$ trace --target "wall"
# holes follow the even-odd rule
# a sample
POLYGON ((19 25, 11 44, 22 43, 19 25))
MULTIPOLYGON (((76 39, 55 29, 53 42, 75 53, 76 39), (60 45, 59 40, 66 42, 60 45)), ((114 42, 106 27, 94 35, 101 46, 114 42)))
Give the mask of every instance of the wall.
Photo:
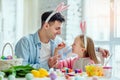
POLYGON ((24 19, 23 24, 24 24, 23 27, 23 34, 25 35, 29 33, 32 33, 36 31, 38 27, 38 22, 39 16, 38 18, 39 12, 38 13, 39 9, 38 11, 39 7, 38 3, 39 5, 39 0, 24 0, 24 7, 23 5, 24 9, 24 15, 23 13, 24 17, 23 21, 24 19))
MULTIPOLYGON (((38 16, 41 16, 43 12, 44 14, 45 11, 54 10, 57 6, 57 5, 61 3, 62 2, 64 2, 66 6, 67 2, 67 0, 46 0, 42 1, 44 0, 39 0, 39 13, 40 15, 38 16)), ((62 35, 66 35, 66 31, 65 33, 66 29, 65 25, 66 27, 66 21, 63 25, 62 30, 62 34, 60 35, 64 40, 65 38, 66 37, 62 35)), ((67 18, 67 10, 61 13, 64 15, 65 19, 67 18)), ((40 19, 39 21, 41 22, 40 19)))
MULTIPOLYGON (((45 11, 54 10, 59 3, 64 2, 66 4, 67 4, 67 0, 24 0, 24 19, 23 34, 25 35, 29 33, 33 33, 34 32, 39 28, 40 28, 41 23, 40 18, 43 12, 44 14, 45 11)), ((66 17, 64 18, 68 17, 65 15, 67 15, 67 11, 65 11, 61 13, 66 17)), ((64 30, 66 30, 64 26, 62 32, 63 30, 62 36, 63 35, 65 35, 65 31, 63 31, 64 30)), ((65 24, 67 23, 63 24, 63 26, 67 25, 65 24)))

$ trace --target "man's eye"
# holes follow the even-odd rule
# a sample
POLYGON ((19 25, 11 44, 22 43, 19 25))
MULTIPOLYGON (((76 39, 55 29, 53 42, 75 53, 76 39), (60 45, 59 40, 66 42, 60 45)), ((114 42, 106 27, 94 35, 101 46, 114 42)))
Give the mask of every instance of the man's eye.
POLYGON ((59 28, 56 28, 56 30, 59 30, 59 28))

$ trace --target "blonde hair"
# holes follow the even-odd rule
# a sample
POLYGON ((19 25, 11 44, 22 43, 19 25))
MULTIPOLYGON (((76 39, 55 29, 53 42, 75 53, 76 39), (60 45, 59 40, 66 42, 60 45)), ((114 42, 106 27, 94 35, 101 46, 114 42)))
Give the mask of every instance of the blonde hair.
MULTIPOLYGON (((95 49, 93 40, 89 37, 87 37, 86 41, 87 39, 87 46, 85 51, 84 54, 85 57, 90 57, 90 59, 94 61, 96 64, 99 63, 95 53, 95 49)), ((81 41, 81 45, 80 43, 81 47, 85 48, 84 41, 84 35, 81 35, 77 37, 80 38, 81 41)))

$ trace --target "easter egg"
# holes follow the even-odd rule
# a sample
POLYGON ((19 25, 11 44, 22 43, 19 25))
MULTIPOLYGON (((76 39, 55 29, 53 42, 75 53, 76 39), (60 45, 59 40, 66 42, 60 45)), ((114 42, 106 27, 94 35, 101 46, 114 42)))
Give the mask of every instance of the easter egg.
POLYGON ((1 59, 6 60, 6 57, 5 56, 1 56, 1 59))
POLYGON ((69 68, 68 73, 73 72, 73 71, 74 70, 70 69, 69 68))
POLYGON ((29 73, 28 74, 27 73, 25 77, 26 79, 27 80, 32 80, 34 78, 33 74, 29 73))
POLYGON ((0 71, 0 75, 1 75, 5 76, 5 73, 0 71))
POLYGON ((64 74, 58 69, 56 69, 56 74, 59 76, 63 76, 64 74))
POLYGON ((93 76, 92 79, 93 80, 99 80, 97 76, 93 76))
POLYGON ((75 76, 75 80, 85 80, 84 77, 79 76, 75 76))
POLYGON ((50 73, 54 71, 54 68, 50 68, 49 70, 49 74, 50 73))
POLYGON ((77 73, 82 73, 82 70, 80 69, 78 69, 77 73))
POLYGON ((8 61, 9 60, 14 58, 13 57, 9 55, 10 56, 7 56, 8 61))
POLYGON ((3 75, 0 74, 0 80, 3 80, 3 75))
POLYGON ((57 76, 53 71, 51 74, 50 72, 50 76, 49 74, 51 80, 56 80, 57 76))
POLYGON ((61 69, 61 72, 63 73, 67 72, 63 69, 61 69))
POLYGON ((65 47, 65 43, 63 42, 59 44, 58 43, 58 47, 62 47, 60 48, 65 47))
POLYGON ((13 75, 9 75, 8 78, 8 80, 15 80, 15 76, 13 75))

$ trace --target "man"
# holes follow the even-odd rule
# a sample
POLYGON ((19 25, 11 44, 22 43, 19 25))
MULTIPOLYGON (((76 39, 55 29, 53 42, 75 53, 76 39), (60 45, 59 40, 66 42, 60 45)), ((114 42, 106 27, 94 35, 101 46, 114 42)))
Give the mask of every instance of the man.
MULTIPOLYGON (((58 37, 56 36, 61 34, 61 25, 65 20, 63 16, 59 13, 55 13, 50 19, 48 22, 45 22, 48 17, 52 12, 53 11, 48 11, 50 12, 46 12, 42 15, 41 19, 41 23, 42 23, 41 27, 35 34, 31 34, 20 39, 16 45, 15 48, 15 55, 18 57, 23 58, 23 65, 25 65, 29 64, 33 67, 39 69, 37 68, 41 68, 41 67, 46 69, 49 70, 49 68, 54 67, 54 66, 57 62, 57 58, 59 57, 53 56, 54 54, 55 47, 59 45, 58 44, 62 42, 62 40, 58 37)), ((72 50, 68 47, 65 48, 67 49, 61 50, 58 52, 62 54, 64 50, 64 56, 69 52, 72 50)), ((103 50, 99 48, 99 50, 104 51, 106 50, 103 50)))
POLYGON ((57 13, 53 16, 51 18, 47 24, 45 21, 47 18, 52 12, 52 11, 49 12, 45 12, 42 16, 41 20, 42 25, 40 29, 34 34, 29 34, 31 35, 26 36, 19 40, 15 47, 15 53, 17 57, 19 57, 23 58, 23 65, 29 64, 35 68, 39 68, 42 67, 48 70, 50 68, 54 66, 57 61, 56 62, 56 58, 52 57, 53 58, 49 58, 54 55, 54 50, 58 43, 62 42, 62 40, 58 39, 56 36, 61 34, 61 26, 62 22, 66 21, 65 20, 63 16, 59 13, 57 13))

